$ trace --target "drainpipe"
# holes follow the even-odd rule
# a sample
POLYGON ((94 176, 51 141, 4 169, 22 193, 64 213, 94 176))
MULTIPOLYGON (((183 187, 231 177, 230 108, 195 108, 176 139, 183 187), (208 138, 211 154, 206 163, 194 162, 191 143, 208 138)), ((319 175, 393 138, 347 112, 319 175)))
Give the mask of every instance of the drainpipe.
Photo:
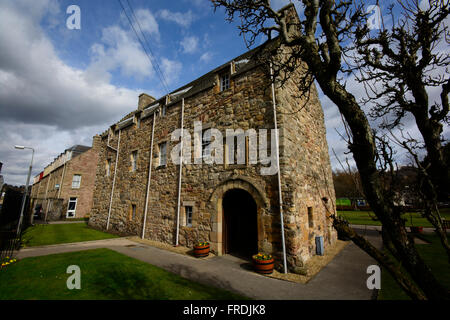
POLYGON ((37 203, 39 199, 39 195, 41 184, 42 183, 38 182, 38 187, 36 195, 36 202, 33 207, 32 209, 31 216, 30 224, 32 225, 34 221, 34 214, 37 204, 37 203))
POLYGON ((119 133, 117 149, 115 150, 116 152, 116 157, 114 174, 112 188, 111 192, 109 209, 108 214, 106 230, 108 230, 109 226, 111 212, 113 196, 115 184, 117 168, 118 167, 119 151, 120 145, 121 129, 119 129, 119 133))
POLYGON ((67 155, 66 153, 65 158, 63 170, 62 176, 61 177, 59 190, 58 195, 58 199, 60 198, 61 190, 62 190, 62 186, 65 174, 66 165, 67 159, 67 155))
POLYGON ((270 63, 270 70, 272 83, 271 88, 272 86, 272 97, 274 117, 274 123, 276 135, 276 162, 278 170, 277 177, 278 175, 278 180, 279 202, 280 214, 281 228, 282 244, 283 254, 283 258, 284 272, 286 275, 287 271, 286 251, 285 244, 284 219, 283 214, 283 205, 281 185, 281 177, 279 161, 279 138, 277 124, 276 102, 275 97, 275 89, 273 75, 272 63, 270 63))
POLYGON ((182 98, 181 115, 181 135, 180 154, 179 171, 178 192, 177 214, 177 218, 176 237, 176 242, 175 246, 178 246, 179 242, 179 226, 180 208, 181 190, 182 168, 183 154, 183 150, 184 122, 184 98, 182 98))
POLYGON ((46 210, 45 215, 44 222, 48 221, 47 220, 47 216, 49 207, 49 200, 47 196, 48 194, 48 190, 49 184, 51 177, 51 171, 48 176, 47 184, 46 189, 45 195, 45 199, 47 202, 46 210))
POLYGON ((144 214, 144 218, 142 230, 142 234, 141 238, 144 239, 145 233, 146 220, 147 216, 149 196, 150 185, 151 181, 152 169, 153 147, 154 139, 154 132, 156 117, 156 112, 154 112, 153 115, 153 120, 151 138, 150 156, 148 157, 150 158, 149 163, 149 170, 147 186, 146 197, 145 209, 144 214))

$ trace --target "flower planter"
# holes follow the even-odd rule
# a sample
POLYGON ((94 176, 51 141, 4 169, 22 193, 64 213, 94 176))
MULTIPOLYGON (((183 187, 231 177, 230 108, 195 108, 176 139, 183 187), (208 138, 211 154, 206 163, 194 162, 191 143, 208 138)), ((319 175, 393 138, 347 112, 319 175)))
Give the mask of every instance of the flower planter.
POLYGON ((206 245, 194 245, 194 256, 198 258, 205 257, 206 257, 209 255, 210 249, 210 245, 208 244, 204 244, 206 245))
POLYGON ((274 259, 272 258, 267 260, 263 260, 255 258, 255 256, 253 256, 253 262, 254 268, 257 273, 264 274, 269 274, 273 273, 274 265, 274 259))
POLYGON ((423 227, 421 226, 414 226, 410 227, 411 232, 414 233, 422 233, 423 231, 423 227))

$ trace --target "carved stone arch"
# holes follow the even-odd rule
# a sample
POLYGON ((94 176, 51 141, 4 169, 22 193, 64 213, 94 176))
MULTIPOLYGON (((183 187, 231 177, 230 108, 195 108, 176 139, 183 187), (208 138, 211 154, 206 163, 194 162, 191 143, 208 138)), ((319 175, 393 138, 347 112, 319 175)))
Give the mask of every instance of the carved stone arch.
POLYGON ((211 219, 212 225, 212 229, 210 236, 211 247, 218 255, 222 255, 222 234, 223 218, 222 201, 224 196, 227 191, 235 189, 241 189, 247 191, 252 197, 257 205, 258 235, 258 243, 263 242, 263 230, 262 213, 269 207, 269 202, 264 192, 249 179, 241 176, 234 176, 219 183, 210 196, 209 201, 212 211, 211 219))

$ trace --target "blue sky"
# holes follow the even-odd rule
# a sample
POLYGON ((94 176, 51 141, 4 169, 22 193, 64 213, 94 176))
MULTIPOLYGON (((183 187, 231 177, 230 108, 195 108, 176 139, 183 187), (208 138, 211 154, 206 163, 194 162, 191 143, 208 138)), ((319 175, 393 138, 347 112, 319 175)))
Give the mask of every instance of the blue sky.
MULTIPOLYGON (((224 22, 224 10, 218 10, 215 14, 208 0, 192 1, 185 0, 167 1, 121 0, 128 14, 132 15, 128 2, 130 3, 135 13, 141 20, 140 25, 145 31, 145 35, 160 66, 173 71, 167 74, 169 90, 172 90, 200 76, 213 68, 246 51, 244 43, 238 34, 237 25, 224 22), (167 61, 166 65, 161 61, 167 61)), ((114 0, 104 1, 59 1, 61 11, 53 17, 45 17, 41 24, 54 45, 60 59, 70 66, 86 70, 96 57, 94 48, 99 47, 112 50, 121 43, 116 41, 120 31, 126 31, 131 43, 137 39, 118 1, 114 0), (70 16, 63 10, 72 4, 77 4, 81 10, 81 30, 68 30, 65 23, 54 24, 55 19, 63 22, 70 16)), ((132 89, 139 89, 160 96, 165 93, 160 81, 147 61, 139 61, 147 70, 138 73, 130 65, 128 69, 118 61, 115 67, 108 69, 111 75, 111 84, 132 89)), ((142 51, 137 41, 137 50, 142 51)), ((139 32, 139 25, 134 26, 139 32)), ((139 56, 146 60, 146 55, 139 56)))
MULTIPOLYGON (((7 183, 20 185, 25 183, 30 156, 26 151, 13 149, 15 144, 32 146, 36 148, 33 176, 37 174, 65 149, 77 144, 91 145, 93 135, 103 132, 110 125, 137 107, 138 94, 145 92, 158 98, 166 93, 160 81, 137 39, 117 0, 0 0, 0 127, 3 135, 0 141, 0 162, 4 162, 2 172, 7 183), (81 12, 81 30, 69 30, 65 24, 69 15, 65 12, 70 5, 79 5, 81 12)), ((170 92, 248 50, 235 24, 226 22, 223 8, 214 13, 209 0, 127 0, 121 0, 129 13, 128 1, 132 5, 161 69, 165 72, 170 92)), ((348 149, 335 130, 342 130, 342 123, 337 108, 318 91, 325 115, 328 144, 341 155, 348 149)), ((274 0, 270 3, 276 10, 287 4, 289 0, 274 0)), ((363 87, 353 86, 355 96, 361 96, 363 87)), ((332 165, 337 168, 337 161, 331 156, 332 165)), ((294 1, 299 12, 302 8, 294 1)), ((367 6, 377 1, 367 1, 367 6)), ((384 11, 388 3, 383 1, 384 11)))

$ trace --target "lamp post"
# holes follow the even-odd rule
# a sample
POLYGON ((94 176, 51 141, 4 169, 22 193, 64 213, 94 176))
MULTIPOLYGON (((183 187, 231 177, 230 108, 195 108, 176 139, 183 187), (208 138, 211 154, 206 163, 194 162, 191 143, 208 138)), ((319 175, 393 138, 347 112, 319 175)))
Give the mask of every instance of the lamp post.
POLYGON ((30 147, 15 145, 15 148, 20 150, 27 149, 31 149, 32 151, 32 156, 29 169, 26 183, 25 192, 23 196, 21 209, 19 221, 17 229, 17 237, 20 233, 21 226, 23 219, 23 215, 25 207, 26 201, 26 199, 28 195, 28 187, 30 179, 30 177, 32 169, 32 165, 34 157, 34 149, 30 147))

